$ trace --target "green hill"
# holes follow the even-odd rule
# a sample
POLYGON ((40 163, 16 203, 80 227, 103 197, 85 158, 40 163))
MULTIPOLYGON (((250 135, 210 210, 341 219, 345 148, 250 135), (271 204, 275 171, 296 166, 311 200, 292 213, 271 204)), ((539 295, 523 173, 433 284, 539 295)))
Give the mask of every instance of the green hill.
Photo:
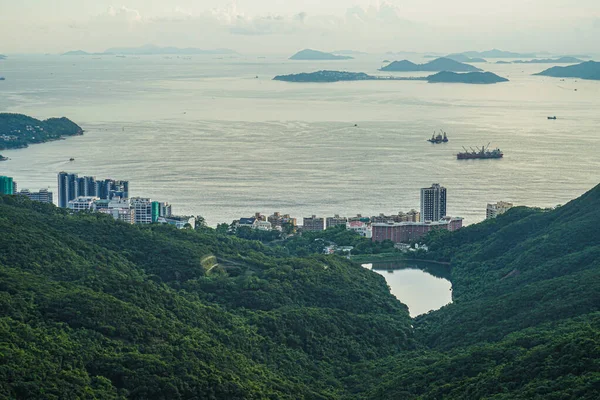
POLYGON ((165 225, 130 226, 96 214, 69 215, 66 210, 9 195, 0 199, 0 397, 25 399, 58 398, 193 398, 238 399, 254 398, 367 399, 596 399, 600 394, 600 201, 600 185, 578 199, 552 211, 518 207, 499 217, 452 233, 438 230, 426 238, 431 250, 424 257, 449 262, 454 302, 446 307, 411 320, 406 307, 391 297, 383 277, 341 258, 317 255, 306 258, 290 258, 286 249, 221 235, 210 229, 181 231, 165 225))
POLYGON ((0 113, 0 150, 26 147, 30 144, 43 143, 48 141, 55 140, 68 136, 80 135, 83 134, 83 129, 72 121, 64 117, 60 118, 51 118, 44 121, 20 114, 0 113))
POLYGON ((566 78, 576 78, 592 80, 600 80, 600 62, 589 61, 578 64, 562 67, 556 66, 536 74, 535 75, 555 77, 566 78))
POLYGON ((430 83, 456 83, 479 84, 491 84, 508 81, 509 80, 490 72, 481 72, 457 73, 444 71, 427 77, 427 81, 430 83))
POLYGON ((409 72, 422 71, 435 72, 440 71, 463 72, 476 72, 482 70, 471 65, 462 63, 449 58, 445 58, 441 57, 424 64, 416 64, 407 60, 399 61, 395 61, 388 65, 380 69, 381 71, 394 72, 409 72))

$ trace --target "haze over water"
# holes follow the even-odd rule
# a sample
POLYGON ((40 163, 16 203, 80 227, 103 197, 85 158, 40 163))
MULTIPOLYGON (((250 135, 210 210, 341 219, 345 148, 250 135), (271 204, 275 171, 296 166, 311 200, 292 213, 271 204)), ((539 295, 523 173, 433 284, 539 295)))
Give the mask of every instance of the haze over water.
POLYGON ((546 207, 565 203, 597 185, 600 174, 600 82, 530 76, 551 65, 476 65, 512 80, 507 83, 492 85, 431 84, 418 81, 376 82, 344 82, 332 84, 299 84, 271 81, 275 75, 324 69, 345 70, 376 74, 383 58, 374 55, 344 62, 293 62, 282 58, 247 56, 228 58, 194 56, 190 59, 154 57, 103 57, 13 56, 0 63, 0 74, 8 79, 0 83, 0 112, 17 112, 40 118, 67 116, 87 130, 84 136, 1 153, 12 159, 0 164, 0 174, 13 176, 21 188, 56 187, 56 173, 61 171, 131 180, 131 194, 171 202, 177 214, 203 215, 211 225, 262 212, 282 211, 300 218, 311 215, 396 213, 419 207, 419 189, 435 182, 448 187, 449 215, 465 217, 468 224, 484 219, 486 203, 504 200, 523 205, 546 207), (501 147, 506 157, 501 160, 457 161, 455 155, 463 147, 488 145, 501 147), (437 128, 448 132, 450 143, 433 146, 425 141, 437 128), (556 114, 556 122, 546 119, 556 114))

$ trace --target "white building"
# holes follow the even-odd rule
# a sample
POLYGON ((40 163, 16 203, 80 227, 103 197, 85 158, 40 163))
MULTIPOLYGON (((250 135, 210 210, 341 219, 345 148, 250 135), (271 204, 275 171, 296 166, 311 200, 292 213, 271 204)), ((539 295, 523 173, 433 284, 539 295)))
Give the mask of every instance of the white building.
POLYGON ((100 199, 97 197, 80 196, 68 202, 68 208, 72 210, 77 212, 82 211, 89 210, 93 209, 95 200, 96 201, 100 199))
POLYGON ((372 239, 372 230, 371 225, 362 221, 354 220, 346 222, 346 229, 351 230, 357 233, 366 238, 372 239))
POLYGON ((195 217, 159 217, 157 221, 159 223, 172 225, 177 227, 177 229, 182 229, 189 225, 193 229, 195 229, 195 217))
POLYGON ((492 219, 504 213, 513 207, 513 204, 508 202, 501 201, 495 204, 488 204, 487 206, 486 215, 486 219, 492 219))
POLYGON ((130 205, 134 212, 134 222, 137 224, 150 224, 154 222, 153 219, 152 200, 148 198, 135 197, 130 199, 130 205))
POLYGON ((135 218, 134 210, 130 208, 107 208, 105 209, 98 210, 98 212, 110 215, 116 220, 122 221, 129 224, 134 224, 135 218))

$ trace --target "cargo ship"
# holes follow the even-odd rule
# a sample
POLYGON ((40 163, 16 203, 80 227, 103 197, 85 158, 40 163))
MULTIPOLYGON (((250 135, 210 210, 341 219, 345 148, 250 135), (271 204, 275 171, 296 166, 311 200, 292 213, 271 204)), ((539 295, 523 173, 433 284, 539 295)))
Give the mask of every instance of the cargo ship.
POLYGON ((477 148, 476 150, 470 148, 471 152, 463 147, 465 151, 457 154, 457 159, 461 160, 468 159, 498 159, 503 157, 503 152, 497 148, 493 150, 488 150, 489 144, 486 146, 482 146, 481 149, 477 148))
POLYGON ((427 140, 429 142, 434 144, 445 143, 449 141, 447 136, 446 132, 440 130, 440 133, 436 135, 436 133, 434 132, 431 138, 427 140))

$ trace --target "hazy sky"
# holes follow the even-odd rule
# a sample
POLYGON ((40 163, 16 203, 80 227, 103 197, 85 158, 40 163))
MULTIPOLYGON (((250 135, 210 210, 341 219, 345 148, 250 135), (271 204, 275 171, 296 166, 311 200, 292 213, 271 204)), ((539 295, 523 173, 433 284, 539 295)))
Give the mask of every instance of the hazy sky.
POLYGON ((203 48, 225 47, 248 53, 290 53, 306 47, 328 50, 350 49, 374 52, 394 51, 445 52, 499 48, 516 51, 548 51, 558 53, 600 53, 600 0, 431 0, 389 0, 385 1, 353 0, 241 0, 232 2, 213 0, 0 0, 0 53, 57 52, 78 49, 101 51, 112 46, 135 46, 150 43, 161 45, 188 46, 203 48))

